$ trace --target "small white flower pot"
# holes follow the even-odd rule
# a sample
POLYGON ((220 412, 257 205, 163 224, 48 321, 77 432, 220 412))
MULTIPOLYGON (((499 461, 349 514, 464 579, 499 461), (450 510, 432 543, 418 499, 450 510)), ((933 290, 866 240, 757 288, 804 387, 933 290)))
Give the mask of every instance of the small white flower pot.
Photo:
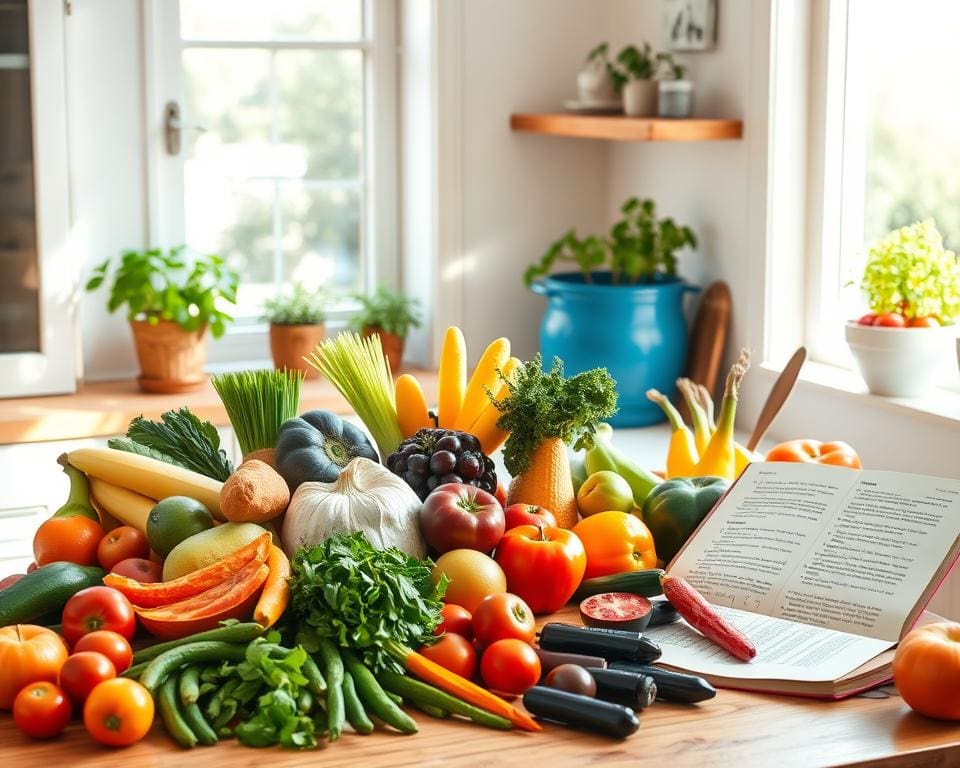
POLYGON ((856 360, 862 376, 870 392, 877 395, 896 397, 917 397, 925 394, 933 388, 938 373, 945 360, 950 356, 957 331, 955 326, 927 328, 895 328, 862 326, 851 320, 846 326, 846 339, 856 360))
POLYGON ((658 116, 666 118, 689 118, 693 112, 693 82, 688 80, 665 80, 659 82, 658 103, 658 116))
POLYGON ((613 83, 603 62, 589 62, 577 75, 577 84, 579 100, 583 105, 609 103, 617 98, 613 83))
POLYGON ((630 116, 641 117, 655 116, 657 108, 657 97, 658 89, 656 80, 650 79, 646 80, 632 80, 623 85, 622 93, 625 113, 630 116))

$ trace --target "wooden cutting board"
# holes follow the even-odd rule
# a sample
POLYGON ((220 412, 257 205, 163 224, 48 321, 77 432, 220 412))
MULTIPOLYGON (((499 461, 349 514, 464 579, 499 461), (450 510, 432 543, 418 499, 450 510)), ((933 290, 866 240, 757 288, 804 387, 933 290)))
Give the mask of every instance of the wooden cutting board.
MULTIPOLYGON (((708 286, 698 309, 691 332, 685 375, 695 382, 706 386, 716 401, 718 394, 718 386, 725 347, 729 331, 732 301, 729 287, 724 281, 717 281, 708 286)), ((689 416, 684 406, 683 412, 685 417, 689 416)))

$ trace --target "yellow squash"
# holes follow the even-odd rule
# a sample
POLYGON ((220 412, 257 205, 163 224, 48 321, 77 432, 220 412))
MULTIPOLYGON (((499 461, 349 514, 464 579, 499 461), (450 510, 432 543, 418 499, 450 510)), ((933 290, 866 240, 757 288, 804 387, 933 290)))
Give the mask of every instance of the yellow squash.
POLYGON ((509 339, 502 337, 492 341, 483 354, 474 371, 464 396, 460 413, 454 425, 455 429, 467 431, 480 416, 481 412, 489 402, 487 390, 496 391, 502 382, 498 370, 503 369, 510 357, 510 344, 509 339))
POLYGON ((451 326, 446 331, 441 352, 438 374, 438 423, 440 427, 452 428, 459 417, 467 384, 466 379, 467 359, 465 341, 461 330, 455 326, 451 326))

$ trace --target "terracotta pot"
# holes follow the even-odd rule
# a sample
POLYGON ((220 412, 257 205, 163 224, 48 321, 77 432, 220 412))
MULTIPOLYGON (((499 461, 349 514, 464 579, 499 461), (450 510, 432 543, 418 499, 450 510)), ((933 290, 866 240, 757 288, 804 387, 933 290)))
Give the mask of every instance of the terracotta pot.
POLYGON ((375 334, 379 335, 384 353, 390 365, 391 371, 395 373, 400 370, 403 355, 405 340, 404 338, 394 334, 388 333, 379 327, 374 326, 364 328, 363 335, 368 336, 375 334))
POLYGON ((281 325, 271 324, 269 333, 271 353, 276 369, 303 370, 307 379, 319 377, 319 372, 303 360, 304 356, 314 351, 317 345, 325 339, 325 326, 321 324, 281 325))
POLYGON ((206 348, 204 342, 205 326, 193 332, 184 330, 175 322, 162 320, 153 325, 147 321, 130 321, 141 373, 137 381, 143 391, 158 393, 176 393, 190 391, 200 387, 208 380, 204 370, 206 348))

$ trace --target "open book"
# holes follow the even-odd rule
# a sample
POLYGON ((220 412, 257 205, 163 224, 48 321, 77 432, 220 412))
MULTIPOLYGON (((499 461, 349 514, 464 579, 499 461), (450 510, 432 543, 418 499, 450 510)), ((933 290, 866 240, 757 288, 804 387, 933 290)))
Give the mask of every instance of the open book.
POLYGON ((755 643, 759 655, 749 663, 739 661, 682 622, 649 630, 647 634, 663 648, 662 664, 701 675, 721 687, 840 699, 890 680, 894 645, 921 619, 924 608, 960 554, 960 481, 887 471, 862 470, 802 463, 756 463, 749 466, 669 565, 669 574, 684 577, 755 643))

